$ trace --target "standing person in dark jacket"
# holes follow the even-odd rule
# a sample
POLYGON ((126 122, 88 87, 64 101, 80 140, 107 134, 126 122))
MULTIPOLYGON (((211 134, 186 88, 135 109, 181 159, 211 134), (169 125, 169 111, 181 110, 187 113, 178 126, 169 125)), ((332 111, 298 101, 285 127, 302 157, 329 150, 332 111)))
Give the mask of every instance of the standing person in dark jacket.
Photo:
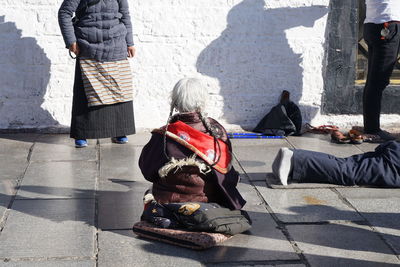
POLYGON ((338 158, 332 155, 318 152, 296 149, 281 148, 274 161, 272 168, 274 173, 280 180, 283 185, 287 185, 287 181, 291 179, 298 182, 313 183, 327 183, 350 186, 355 185, 364 185, 384 187, 400 187, 400 144, 395 141, 389 141, 378 146, 374 152, 369 152, 345 158, 338 158))
POLYGON ((199 202, 214 202, 231 209, 241 209, 245 202, 236 187, 239 180, 239 175, 231 165, 231 145, 223 126, 213 119, 206 117, 203 113, 208 95, 206 88, 198 79, 181 79, 175 86, 172 93, 171 110, 167 125, 153 131, 151 139, 143 148, 139 161, 139 165, 145 179, 153 183, 152 192, 155 199, 159 203, 184 202, 192 201, 199 202), (172 116, 174 109, 179 112, 172 116))
POLYGON ((128 142, 126 135, 135 133, 133 109, 132 79, 130 67, 127 57, 134 57, 135 51, 132 34, 132 27, 129 13, 128 0, 64 0, 59 10, 58 17, 61 30, 66 46, 77 58, 76 64, 72 111, 71 130, 70 136, 75 139, 75 147, 87 147, 87 139, 112 137, 112 141, 120 144, 128 142))
POLYGON ((364 38, 368 46, 368 68, 367 79, 363 94, 363 109, 364 133, 376 136, 372 140, 379 142, 392 140, 396 139, 392 135, 385 131, 381 130, 380 125, 381 101, 383 91, 390 82, 390 78, 398 58, 400 43, 400 0, 366 0, 366 17, 364 23, 364 38))

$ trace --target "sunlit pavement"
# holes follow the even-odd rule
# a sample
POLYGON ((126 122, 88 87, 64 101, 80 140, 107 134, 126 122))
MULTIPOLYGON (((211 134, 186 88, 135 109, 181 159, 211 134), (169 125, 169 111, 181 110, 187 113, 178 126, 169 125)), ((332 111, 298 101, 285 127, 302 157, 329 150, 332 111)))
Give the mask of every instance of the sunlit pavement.
POLYGON ((281 186, 271 174, 271 164, 279 148, 284 146, 330 153, 342 157, 373 150, 376 145, 369 144, 355 145, 342 145, 330 143, 328 135, 309 135, 284 139, 232 139, 235 156, 234 166, 241 174, 240 191, 247 201, 245 208, 253 220, 252 230, 236 236, 217 247, 203 251, 196 251, 138 238, 131 231, 132 224, 138 221, 143 207, 142 200, 143 192, 151 185, 143 178, 137 164, 141 149, 149 138, 150 134, 139 134, 129 137, 129 143, 124 145, 114 144, 108 139, 90 140, 87 148, 76 149, 68 135, 14 134, 1 134, 0 142, 0 266, 220 266, 400 266, 400 189, 387 189, 351 187, 341 187, 324 184, 291 184, 287 187, 281 186))

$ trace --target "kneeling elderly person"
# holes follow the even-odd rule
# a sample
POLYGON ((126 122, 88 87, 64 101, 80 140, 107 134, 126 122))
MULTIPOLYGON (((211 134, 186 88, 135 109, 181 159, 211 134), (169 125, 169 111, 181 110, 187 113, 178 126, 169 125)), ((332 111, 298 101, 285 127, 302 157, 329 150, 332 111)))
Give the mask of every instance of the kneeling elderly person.
POLYGON ((246 202, 239 193, 236 187, 239 180, 239 175, 231 165, 231 145, 223 126, 213 119, 205 116, 203 112, 207 101, 208 95, 207 89, 200 80, 192 78, 186 78, 179 81, 173 89, 171 97, 171 108, 167 124, 160 128, 153 130, 151 139, 143 148, 139 161, 139 165, 145 179, 153 183, 152 192, 155 200, 161 204, 181 202, 212 202, 233 210, 240 210, 246 202), (173 115, 175 109, 177 113, 173 115))

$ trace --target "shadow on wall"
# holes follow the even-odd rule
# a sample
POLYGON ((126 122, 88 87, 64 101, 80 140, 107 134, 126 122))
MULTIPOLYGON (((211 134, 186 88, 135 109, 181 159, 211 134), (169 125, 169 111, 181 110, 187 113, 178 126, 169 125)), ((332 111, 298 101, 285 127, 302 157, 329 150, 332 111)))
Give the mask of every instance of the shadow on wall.
MULTIPOLYGON (((197 61, 197 69, 200 73, 215 78, 219 81, 220 93, 223 99, 223 117, 228 123, 237 124, 246 129, 253 129, 256 124, 271 108, 277 104, 282 90, 287 90, 291 92, 292 100, 298 103, 302 96, 303 80, 303 54, 294 52, 289 43, 285 31, 295 27, 313 27, 316 20, 324 16, 329 10, 324 6, 266 9, 264 0, 244 0, 230 10, 227 20, 228 24, 226 29, 222 33, 220 37, 210 43, 200 54, 197 61)), ((306 119, 312 119, 316 114, 318 109, 314 107, 299 107, 307 112, 306 119)), ((298 35, 305 41, 304 35, 298 35)))
POLYGON ((30 37, 22 37, 21 30, 17 29, 15 23, 11 22, 5 22, 5 16, 0 16, 0 110, 0 129, 36 128, 44 124, 49 126, 58 125, 49 112, 40 108, 43 102, 50 76, 50 61, 35 39, 30 37))

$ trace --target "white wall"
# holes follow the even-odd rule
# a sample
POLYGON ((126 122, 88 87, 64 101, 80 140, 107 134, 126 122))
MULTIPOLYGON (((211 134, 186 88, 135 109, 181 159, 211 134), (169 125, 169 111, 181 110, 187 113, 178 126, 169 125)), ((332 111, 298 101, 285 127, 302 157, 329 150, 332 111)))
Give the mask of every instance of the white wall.
MULTIPOLYGON (((176 81, 185 76, 197 76, 206 80, 210 88, 209 115, 219 120, 230 128, 252 128, 277 101, 282 90, 290 90, 293 100, 299 103, 305 120, 315 124, 332 123, 342 125, 361 124, 361 116, 338 116, 320 115, 321 97, 323 90, 323 77, 322 73, 324 62, 326 23, 329 0, 137 0, 130 1, 137 55, 131 62, 135 86, 135 116, 137 129, 147 129, 159 126, 166 121, 169 108, 168 94, 176 81)), ((71 104, 74 68, 74 61, 70 59, 62 41, 57 22, 57 12, 62 0, 0 0, 0 128, 67 127, 70 121, 71 104)), ((383 123, 394 122, 399 116, 384 116, 383 123)))

